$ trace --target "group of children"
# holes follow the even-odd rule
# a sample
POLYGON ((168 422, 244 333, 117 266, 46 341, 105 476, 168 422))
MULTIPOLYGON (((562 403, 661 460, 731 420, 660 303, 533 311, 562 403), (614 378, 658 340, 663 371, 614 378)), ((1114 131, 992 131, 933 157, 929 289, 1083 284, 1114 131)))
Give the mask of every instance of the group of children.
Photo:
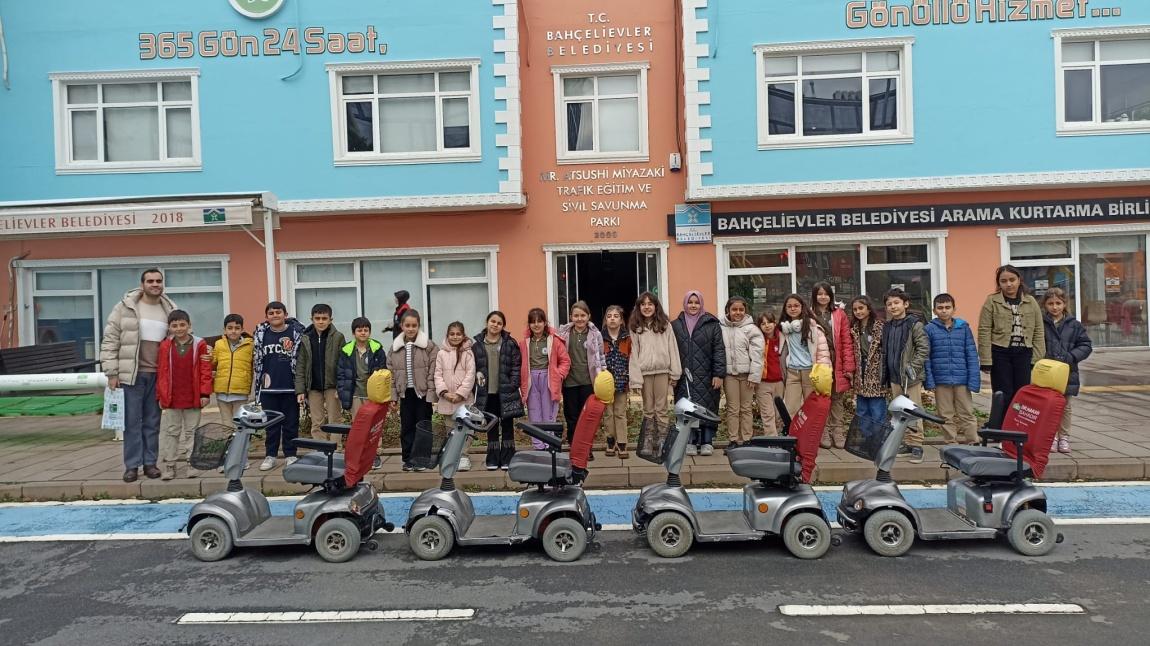
MULTIPOLYGON (((488 314, 484 330, 469 338, 462 322, 452 322, 440 347, 423 331, 421 317, 398 292, 390 346, 371 338, 372 323, 362 316, 353 320, 351 341, 333 327, 331 306, 315 304, 308 327, 288 316, 285 304, 271 301, 264 310, 266 318, 249 337, 239 314, 225 316, 223 334, 212 348, 192 334, 189 314, 177 309, 169 315, 169 338, 160 346, 157 394, 164 414, 160 448, 164 479, 175 477, 178 456, 187 454, 203 407, 214 394, 226 423, 253 396, 267 409, 289 411, 306 403, 310 411, 311 436, 326 439, 322 425, 339 422, 345 409, 354 415, 366 399, 366 379, 376 370, 391 368, 394 400, 399 403, 402 470, 420 470, 411 454, 418 423, 431 420, 433 410, 448 416, 458 405, 476 403, 502 421, 487 434, 486 469, 507 469, 515 448, 513 421, 525 415, 530 422, 556 422, 561 404, 569 443, 596 376, 605 369, 613 375, 617 395, 631 390, 641 397, 643 424, 667 425, 668 397, 687 397, 717 413, 723 394, 730 447, 751 441, 756 401, 765 434, 776 435, 780 424, 773 401, 780 396, 792 415, 813 390, 809 376, 815 364, 829 365, 834 376, 831 409, 821 443, 822 448, 844 447, 851 391, 857 416, 882 420, 889 399, 903 394, 921 405, 923 389, 933 391, 947 442, 977 442, 972 395, 980 390, 981 371, 991 372, 992 387, 1010 396, 1025 383, 1015 365, 1049 357, 1071 364, 1070 396, 1078 393, 1078 363, 1091 354, 1091 342, 1083 326, 1066 312, 1068 300, 1061 288, 1046 289, 1040 310, 1013 267, 1005 266, 996 275, 998 290, 987 299, 980 317, 978 346, 968 324, 956 316, 956 300, 945 292, 933 298, 933 320, 911 310, 909 297, 899 288, 884 294, 885 317, 879 317, 869 296, 856 296, 844 310, 827 282, 815 284, 809 302, 797 293, 786 296, 780 313, 768 308, 752 318, 748 302, 738 295, 729 299, 720 318, 706 312, 701 292, 687 292, 680 315, 672 322, 655 293, 641 293, 628 318, 620 305, 607 307, 600 331, 583 300, 571 305, 568 323, 554 329, 541 308, 529 310, 525 334, 517 342, 507 330, 506 316, 498 310, 488 314)), ((275 468, 281 447, 287 465, 295 461, 299 416, 291 414, 267 431, 262 472, 275 468)), ((608 456, 628 457, 627 396, 617 396, 603 417, 608 456)), ((712 454, 716 429, 703 427, 690 439, 688 454, 712 454)), ((923 459, 921 428, 910 428, 900 452, 916 463, 923 459)), ((1069 406, 1052 450, 1069 452, 1069 406)), ((460 469, 471 469, 466 455, 460 469)))

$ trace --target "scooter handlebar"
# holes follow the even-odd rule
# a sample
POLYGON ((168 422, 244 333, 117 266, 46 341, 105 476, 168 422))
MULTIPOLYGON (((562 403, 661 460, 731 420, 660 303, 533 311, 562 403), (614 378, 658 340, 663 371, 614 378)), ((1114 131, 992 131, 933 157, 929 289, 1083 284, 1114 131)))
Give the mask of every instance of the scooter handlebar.
POLYGON ((921 408, 916 407, 912 409, 908 409, 904 411, 911 416, 938 424, 944 424, 946 420, 939 416, 932 414, 921 408))
POLYGON ((464 418, 460 419, 463 425, 476 432, 487 432, 499 422, 499 418, 492 414, 485 411, 483 411, 484 421, 483 423, 474 423, 468 418, 464 418))
POLYGON ((262 422, 252 422, 247 420, 243 420, 243 426, 252 430, 262 430, 278 423, 283 420, 286 416, 283 412, 271 410, 265 410, 267 419, 262 422))

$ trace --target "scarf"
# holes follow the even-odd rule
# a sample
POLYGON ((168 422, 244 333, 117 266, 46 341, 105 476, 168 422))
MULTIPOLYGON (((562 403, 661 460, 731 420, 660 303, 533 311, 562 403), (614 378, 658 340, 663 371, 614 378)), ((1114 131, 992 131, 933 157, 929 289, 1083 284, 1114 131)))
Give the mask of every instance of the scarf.
POLYGON ((683 300, 683 314, 688 335, 692 335, 696 325, 705 311, 703 297, 700 291, 694 290, 690 290, 686 294, 683 300), (698 298, 700 305, 699 313, 694 315, 687 314, 687 309, 688 301, 692 295, 698 298))

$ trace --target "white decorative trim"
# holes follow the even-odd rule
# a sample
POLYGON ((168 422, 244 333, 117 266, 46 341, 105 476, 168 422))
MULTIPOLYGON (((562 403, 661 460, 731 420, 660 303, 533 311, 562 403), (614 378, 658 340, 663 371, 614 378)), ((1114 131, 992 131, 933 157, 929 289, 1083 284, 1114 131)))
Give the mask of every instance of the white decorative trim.
POLYGON ((885 135, 880 136, 868 135, 828 135, 816 137, 802 137, 787 139, 780 143, 758 143, 758 151, 789 149, 820 148, 838 148, 860 146, 913 144, 914 140, 913 135, 900 134, 895 136, 885 135))
POLYGON ((1051 33, 1051 38, 1078 39, 1103 39, 1150 35, 1150 25, 1130 25, 1128 26, 1116 26, 1097 28, 1076 28, 1054 29, 1051 33))
POLYGON ((444 195, 378 197, 315 199, 285 200, 280 201, 279 212, 284 215, 291 214, 341 213, 368 212, 375 213, 450 210, 477 210, 518 209, 526 206, 526 196, 521 192, 500 192, 500 193, 444 195))
POLYGON ((226 263, 230 261, 230 254, 205 254, 203 255, 171 256, 145 256, 51 259, 19 260, 14 262, 15 267, 29 269, 67 267, 83 267, 87 268, 124 266, 136 264, 141 265, 161 265, 204 263, 226 263))
POLYGON ((1150 223, 1124 223, 1122 224, 1099 224, 1076 226, 1011 228, 998 229, 997 234, 1000 238, 1029 237, 1040 237, 1063 238, 1073 236, 1124 233, 1150 233, 1150 223))
POLYGON ((277 258, 283 261, 346 259, 364 259, 402 257, 419 257, 449 255, 474 255, 499 253, 500 245, 477 245, 462 247, 423 247, 372 249, 349 249, 317 251, 279 252, 277 258))
POLYGON ((712 140, 703 132, 710 129, 711 116, 701 114, 701 106, 710 104, 710 92, 699 92, 699 82, 710 80, 710 69, 699 61, 709 57, 709 46, 699 43, 699 34, 709 31, 708 19, 698 17, 698 10, 708 8, 708 0, 682 0, 683 57, 683 76, 684 80, 687 159, 688 195, 702 187, 703 175, 713 175, 712 163, 702 163, 702 152, 712 150, 712 140))
POLYGON ((826 234, 767 235, 753 236, 716 236, 713 241, 715 246, 721 249, 737 249, 744 246, 753 247, 767 245, 779 246, 846 242, 850 243, 895 240, 918 240, 947 239, 949 234, 949 230, 907 230, 905 231, 860 231, 826 234))
POLYGON ((162 69, 148 69, 114 70, 75 72, 52 72, 48 74, 49 80, 64 82, 91 81, 97 82, 126 80, 130 81, 149 80, 159 80, 173 78, 185 78, 191 76, 200 77, 200 70, 196 68, 166 68, 162 69))
POLYGON ((477 58, 460 58, 458 59, 443 59, 408 61, 372 61, 329 63, 325 64, 325 70, 340 73, 353 73, 357 72, 372 73, 384 73, 396 71, 439 71, 455 69, 463 70, 479 66, 482 62, 477 58))
POLYGON ((1150 182, 1150 168, 1129 169, 996 174, 807 182, 720 185, 703 187, 689 186, 687 200, 727 200, 825 195, 849 195, 908 192, 951 191, 978 189, 993 190, 1005 190, 1021 188, 1057 187, 1093 185, 1107 186, 1150 182))
POLYGON ((757 44, 753 46, 753 50, 756 54, 775 53, 792 53, 819 52, 829 50, 853 50, 895 48, 902 48, 915 43, 915 37, 911 36, 904 37, 870 38, 821 41, 802 41, 783 43, 757 44))
POLYGON ((495 65, 494 75, 497 80, 501 77, 505 80, 503 86, 493 88, 496 102, 502 101, 506 104, 503 110, 496 110, 495 122, 506 126, 506 133, 496 135, 496 148, 504 148, 504 152, 498 159, 498 168, 506 174, 506 179, 499 182, 499 194, 514 194, 516 206, 525 205, 526 199, 523 193, 521 112, 519 58, 519 0, 491 0, 494 6, 503 5, 503 14, 494 16, 492 20, 492 29, 503 32, 502 38, 496 37, 494 41, 494 52, 503 54, 504 63, 495 65))
POLYGON ((644 69, 650 69, 650 61, 635 61, 629 62, 577 65, 553 65, 550 71, 554 74, 592 74, 618 72, 633 71, 644 69))
POLYGON ((670 246, 669 242, 665 240, 658 241, 639 241, 615 243, 584 243, 562 244, 547 244, 542 246, 543 252, 576 253, 580 253, 604 251, 647 251, 655 249, 666 252, 670 246))

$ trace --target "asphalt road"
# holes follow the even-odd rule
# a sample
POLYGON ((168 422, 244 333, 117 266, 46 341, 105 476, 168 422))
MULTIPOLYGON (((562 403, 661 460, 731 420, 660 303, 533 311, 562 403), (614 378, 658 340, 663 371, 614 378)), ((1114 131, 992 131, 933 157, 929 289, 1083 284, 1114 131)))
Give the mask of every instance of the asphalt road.
POLYGON ((378 553, 363 551, 350 563, 330 565, 303 548, 241 550, 225 561, 207 564, 193 560, 184 541, 21 543, 0 545, 0 644, 131 644, 382 644, 405 643, 480 644, 765 644, 979 644, 1016 640, 1045 644, 1146 644, 1150 615, 1150 526, 1066 526, 1067 541, 1046 558, 1024 559, 1002 542, 922 543, 900 560, 873 556, 859 538, 849 537, 822 560, 810 562, 790 558, 778 541, 696 547, 687 557, 673 561, 658 559, 630 532, 603 532, 599 549, 570 565, 552 563, 535 547, 458 550, 442 562, 427 563, 410 556, 403 535, 386 536, 378 553), (432 609, 475 608, 471 621, 263 625, 178 625, 174 622, 185 612, 432 609), (1085 615, 1053 616, 1008 615, 800 618, 781 616, 780 604, 902 604, 906 603, 1076 603, 1088 609, 1085 615))

